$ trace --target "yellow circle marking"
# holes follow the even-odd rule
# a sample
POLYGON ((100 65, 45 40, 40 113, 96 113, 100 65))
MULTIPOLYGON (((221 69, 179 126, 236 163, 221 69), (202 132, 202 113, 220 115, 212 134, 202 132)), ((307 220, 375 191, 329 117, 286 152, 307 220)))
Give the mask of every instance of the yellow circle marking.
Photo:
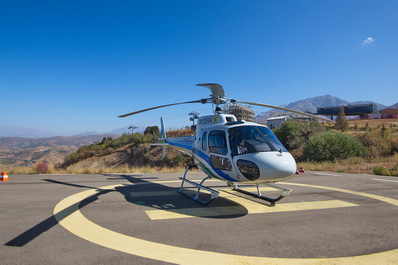
MULTIPOLYGON (((325 265, 358 264, 397 264, 398 260, 398 249, 377 253, 352 257, 299 259, 246 256, 198 250, 167 245, 133 237, 109 230, 94 223, 86 218, 80 211, 79 206, 82 200, 97 194, 101 190, 112 190, 126 185, 112 185, 100 188, 97 190, 93 189, 77 193, 66 198, 59 202, 54 209, 54 215, 59 224, 72 233, 90 242, 112 249, 138 256, 161 261, 180 264, 289 264, 304 264, 308 265, 319 264, 325 265)), ((312 185, 291 183, 284 183, 284 184, 317 188, 347 193, 366 197, 374 199, 398 206, 398 200, 393 199, 377 195, 330 187, 312 185)))

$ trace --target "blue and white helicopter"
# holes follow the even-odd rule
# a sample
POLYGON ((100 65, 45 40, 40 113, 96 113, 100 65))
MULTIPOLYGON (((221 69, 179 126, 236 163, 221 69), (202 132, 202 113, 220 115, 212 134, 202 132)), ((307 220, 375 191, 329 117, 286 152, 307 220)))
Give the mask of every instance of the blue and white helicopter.
POLYGON ((182 181, 179 192, 204 205, 208 204, 219 196, 219 192, 203 185, 208 178, 215 178, 226 182, 233 190, 265 200, 272 204, 289 195, 292 190, 271 184, 288 179, 294 176, 297 168, 295 160, 267 126, 242 120, 238 121, 234 115, 224 114, 220 106, 227 103, 237 103, 279 109, 311 117, 316 119, 329 120, 318 116, 286 108, 265 104, 237 100, 226 97, 222 86, 216 83, 197 84, 197 86, 207 87, 212 91, 211 97, 199 100, 163 105, 149 108, 118 116, 125 117, 160 108, 183 104, 200 103, 204 104, 211 103, 215 106, 213 115, 197 117, 196 134, 192 136, 173 138, 167 138, 163 118, 161 118, 161 128, 162 138, 159 143, 153 145, 163 145, 163 158, 166 153, 166 146, 174 148, 193 158, 195 165, 207 175, 199 184, 186 178, 187 173, 192 167, 188 168, 181 179, 182 181), (281 191, 281 195, 276 198, 270 198, 262 195, 259 188, 262 184, 281 191), (239 188, 237 184, 251 184, 256 186, 257 194, 239 188), (194 194, 184 191, 184 183, 192 184, 196 190, 194 194), (205 201, 200 198, 200 190, 206 191, 210 194, 205 201))

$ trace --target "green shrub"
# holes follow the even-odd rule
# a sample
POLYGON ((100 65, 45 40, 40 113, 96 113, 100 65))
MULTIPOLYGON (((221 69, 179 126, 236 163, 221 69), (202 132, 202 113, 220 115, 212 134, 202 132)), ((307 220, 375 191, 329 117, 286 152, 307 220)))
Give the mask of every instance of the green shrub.
POLYGON ((375 132, 367 132, 358 136, 357 137, 366 148, 365 153, 364 151, 364 156, 371 159, 389 155, 391 151, 391 148, 390 148, 387 140, 380 135, 382 134, 375 132))
POLYGON ((283 123, 281 127, 274 132, 277 137, 286 148, 297 158, 301 157, 303 149, 304 143, 309 140, 310 137, 322 132, 326 131, 327 129, 324 125, 316 120, 313 120, 308 123, 302 123, 292 120, 290 120, 283 123))
POLYGON ((310 137, 322 132, 326 131, 326 129, 325 125, 316 120, 312 120, 308 123, 301 124, 300 133, 300 134, 304 141, 310 140, 309 139, 310 137))
POLYGON ((281 127, 275 131, 275 135, 288 150, 295 149, 297 149, 301 144, 302 143, 302 139, 300 131, 302 126, 299 122, 293 121, 290 120, 283 123, 281 127))
POLYGON ((378 175, 390 176, 390 173, 388 169, 384 167, 380 166, 375 166, 377 167, 373 167, 372 170, 373 174, 378 175))
POLYGON ((304 149, 303 156, 304 160, 308 160, 320 162, 323 161, 333 161, 337 160, 346 159, 350 157, 361 156, 363 153, 364 147, 359 141, 344 133, 336 132, 323 132, 311 137, 306 143, 304 149))

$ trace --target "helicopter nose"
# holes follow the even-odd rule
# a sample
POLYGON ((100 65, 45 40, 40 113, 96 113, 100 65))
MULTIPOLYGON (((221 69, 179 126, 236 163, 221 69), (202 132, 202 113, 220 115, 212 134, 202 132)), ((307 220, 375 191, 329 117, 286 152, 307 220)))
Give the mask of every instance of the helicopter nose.
POLYGON ((286 152, 286 153, 273 152, 265 153, 261 153, 255 154, 254 159, 259 161, 260 167, 260 171, 261 177, 266 178, 275 178, 273 177, 282 178, 286 178, 292 176, 296 171, 297 166, 295 161, 291 154, 286 152))
MULTIPOLYGON (((249 154, 245 155, 245 157, 242 156, 243 161, 247 161, 256 164, 260 172, 258 180, 265 180, 280 181, 284 179, 288 178, 295 174, 296 170, 296 163, 294 159, 291 154, 286 152, 282 153, 278 152, 259 152, 261 153, 249 154)), ((239 159, 238 162, 239 165, 239 159)))

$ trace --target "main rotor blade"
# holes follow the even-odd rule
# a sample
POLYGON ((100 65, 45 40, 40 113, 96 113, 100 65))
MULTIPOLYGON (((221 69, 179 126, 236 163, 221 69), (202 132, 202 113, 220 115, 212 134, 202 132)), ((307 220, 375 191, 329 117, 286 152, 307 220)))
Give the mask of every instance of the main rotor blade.
POLYGON ((190 101, 186 102, 176 103, 169 104, 153 107, 141 110, 133 112, 118 116, 119 117, 121 118, 140 113, 156 109, 166 107, 177 105, 185 104, 196 103, 201 103, 204 101, 202 100, 197 100, 193 101, 190 101))
POLYGON ((197 84, 197 86, 202 86, 206 87, 210 89, 212 93, 212 97, 215 99, 220 98, 224 98, 225 96, 224 90, 222 86, 220 84, 216 83, 206 83, 202 84, 197 84))
POLYGON ((265 107, 277 109, 282 110, 299 114, 322 120, 331 122, 331 120, 325 118, 299 111, 282 107, 275 106, 267 104, 257 103, 242 101, 235 101, 238 103, 246 104, 251 105, 265 107))

